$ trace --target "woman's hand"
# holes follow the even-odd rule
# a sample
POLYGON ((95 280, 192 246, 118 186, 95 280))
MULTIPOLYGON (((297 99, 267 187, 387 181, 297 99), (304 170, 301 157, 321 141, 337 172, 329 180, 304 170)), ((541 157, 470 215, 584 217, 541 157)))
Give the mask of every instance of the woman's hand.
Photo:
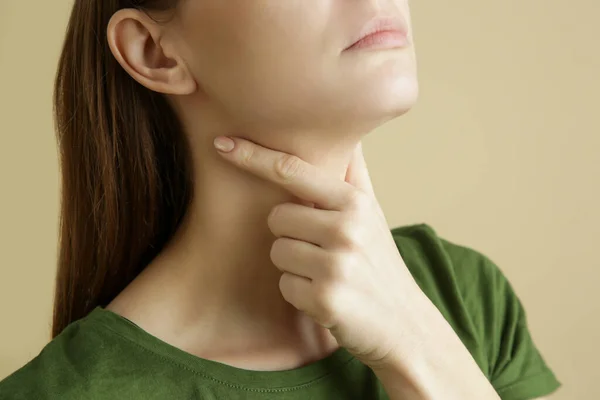
POLYGON ((268 149, 241 138, 234 138, 234 149, 221 153, 223 157, 237 166, 286 189, 295 196, 314 207, 292 203, 276 205, 268 217, 268 225, 277 239, 272 246, 271 260, 283 272, 279 285, 283 298, 330 331, 337 341, 358 359, 373 370, 384 386, 390 399, 500 400, 495 391, 459 338, 435 306, 419 288, 402 259, 374 193, 359 142, 344 181, 326 176, 315 167, 292 155, 268 149))
MULTIPOLYGON (((432 310, 405 265, 393 239, 382 211, 375 197, 359 142, 344 181, 330 178, 320 173, 318 169, 295 156, 268 149, 241 138, 235 138, 235 148, 229 153, 219 152, 230 162, 264 179, 274 182, 306 202, 315 204, 315 208, 294 203, 285 203, 274 207, 268 218, 268 225, 277 239, 273 244, 271 254, 272 262, 283 272, 280 282, 280 289, 284 299, 314 319, 319 324, 329 329, 340 344, 365 364, 374 367, 384 364, 403 352, 399 342, 412 328, 416 338, 427 330, 422 319, 432 310)), ((407 340, 403 347, 418 345, 407 340)))

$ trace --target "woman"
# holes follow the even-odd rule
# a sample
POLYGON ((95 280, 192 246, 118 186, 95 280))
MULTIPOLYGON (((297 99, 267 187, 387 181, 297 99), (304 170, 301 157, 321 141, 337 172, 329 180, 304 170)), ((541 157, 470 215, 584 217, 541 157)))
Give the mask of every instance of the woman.
POLYGON ((0 399, 531 399, 551 394, 560 385, 531 340, 523 307, 499 268, 483 254, 440 238, 427 223, 389 229, 373 192, 359 140, 377 126, 408 111, 417 99, 418 85, 407 1, 189 0, 75 0, 56 80, 55 108, 63 178, 60 251, 51 342, 33 360, 0 383, 0 399))

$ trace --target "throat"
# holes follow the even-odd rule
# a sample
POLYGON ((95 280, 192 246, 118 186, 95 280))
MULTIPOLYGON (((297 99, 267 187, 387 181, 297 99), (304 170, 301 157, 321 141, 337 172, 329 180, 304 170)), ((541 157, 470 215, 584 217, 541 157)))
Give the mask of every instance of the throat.
POLYGON ((281 371, 299 368, 313 363, 329 356, 340 348, 333 337, 329 338, 325 334, 320 338, 315 337, 302 339, 294 338, 288 339, 281 337, 267 343, 263 341, 256 344, 225 341, 221 343, 211 343, 210 350, 198 351, 191 349, 189 352, 201 358, 218 362, 238 368, 256 371, 281 371))

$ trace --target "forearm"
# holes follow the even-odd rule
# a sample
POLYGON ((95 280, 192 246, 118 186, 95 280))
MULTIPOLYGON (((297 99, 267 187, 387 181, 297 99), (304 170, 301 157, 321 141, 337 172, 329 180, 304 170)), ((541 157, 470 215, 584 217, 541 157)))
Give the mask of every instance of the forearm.
POLYGON ((383 385, 390 400, 501 400, 495 390, 459 338, 437 309, 429 313, 431 319, 422 325, 428 328, 419 333, 419 337, 408 341, 414 343, 410 350, 394 356, 383 366, 372 369, 383 385))

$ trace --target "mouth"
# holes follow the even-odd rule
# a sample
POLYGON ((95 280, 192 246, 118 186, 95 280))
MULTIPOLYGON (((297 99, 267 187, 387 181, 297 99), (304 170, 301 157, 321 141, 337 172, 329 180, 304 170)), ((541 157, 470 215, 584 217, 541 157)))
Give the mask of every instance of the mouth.
POLYGON ((377 16, 366 23, 351 44, 343 50, 374 49, 402 48, 409 46, 408 31, 406 23, 401 19, 397 17, 387 16, 377 16))

